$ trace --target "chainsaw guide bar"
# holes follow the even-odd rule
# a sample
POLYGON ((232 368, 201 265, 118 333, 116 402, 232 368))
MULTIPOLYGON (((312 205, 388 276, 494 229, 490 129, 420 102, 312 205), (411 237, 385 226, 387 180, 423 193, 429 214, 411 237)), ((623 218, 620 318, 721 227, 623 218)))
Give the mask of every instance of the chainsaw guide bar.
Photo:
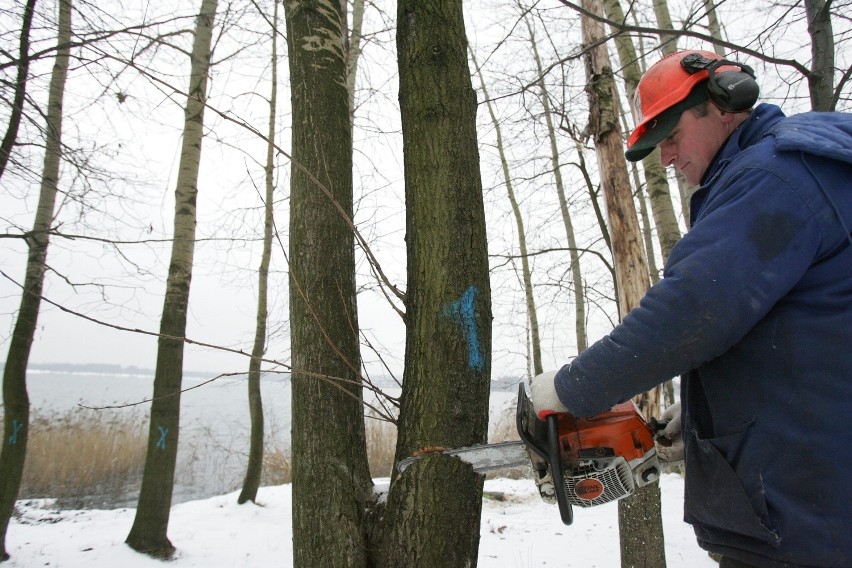
POLYGON ((521 441, 510 441, 500 443, 434 451, 423 451, 413 456, 401 460, 396 466, 397 472, 401 473, 412 464, 422 458, 436 453, 457 458, 472 466, 477 473, 486 473, 526 466, 530 466, 530 460, 526 444, 521 441))

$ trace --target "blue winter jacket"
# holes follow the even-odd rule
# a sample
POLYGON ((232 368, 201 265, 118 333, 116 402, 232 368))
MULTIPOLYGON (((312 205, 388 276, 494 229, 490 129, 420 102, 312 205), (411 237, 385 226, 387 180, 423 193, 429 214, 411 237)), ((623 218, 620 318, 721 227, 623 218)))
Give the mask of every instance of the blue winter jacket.
POLYGON ((737 128, 717 155, 692 199, 692 227, 671 252, 663 277, 610 334, 590 347, 557 374, 556 388, 561 400, 573 414, 591 417, 674 376, 684 375, 681 391, 686 459, 685 520, 693 525, 701 547, 759 566, 852 567, 852 389, 852 114, 808 113, 786 118, 778 107, 762 104, 737 128))

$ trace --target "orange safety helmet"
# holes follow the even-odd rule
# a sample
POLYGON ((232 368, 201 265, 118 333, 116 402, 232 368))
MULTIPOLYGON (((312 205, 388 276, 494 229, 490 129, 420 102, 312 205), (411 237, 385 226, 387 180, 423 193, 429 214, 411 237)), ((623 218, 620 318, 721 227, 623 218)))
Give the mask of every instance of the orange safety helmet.
POLYGON ((648 155, 669 133, 677 123, 682 112, 713 97, 706 87, 695 88, 711 79, 711 72, 715 73, 741 70, 748 73, 753 80, 753 72, 746 66, 727 61, 716 53, 698 50, 685 50, 666 56, 648 69, 639 82, 634 99, 634 107, 638 123, 628 139, 626 156, 629 161, 638 161, 648 155), (712 65, 718 60, 734 65, 712 65), (694 66, 689 64, 693 59, 699 63, 694 66))

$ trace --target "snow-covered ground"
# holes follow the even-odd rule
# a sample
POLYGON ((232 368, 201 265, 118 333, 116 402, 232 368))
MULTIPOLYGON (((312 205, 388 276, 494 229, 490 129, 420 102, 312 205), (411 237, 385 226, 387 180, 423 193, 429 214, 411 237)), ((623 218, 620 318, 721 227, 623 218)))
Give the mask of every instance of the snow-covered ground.
MULTIPOLYGON (((563 526, 556 508, 541 501, 531 480, 494 479, 486 482, 486 494, 502 497, 484 499, 478 567, 483 568, 526 568, 548 566, 587 568, 619 567, 619 543, 617 525, 617 505, 613 503, 589 509, 575 509, 573 525, 563 526)), ((203 567, 207 568, 292 566, 292 552, 290 510, 291 486, 262 487, 257 497, 260 504, 237 505, 237 493, 179 504, 173 507, 169 525, 169 537, 178 550, 174 560, 166 564, 171 568, 203 567)), ((133 551, 123 543, 134 519, 133 509, 57 511, 44 501, 20 501, 18 507, 19 515, 10 523, 6 545, 11 558, 3 568, 31 568, 41 566, 56 568, 162 568, 163 563, 133 551)), ((712 568, 717 565, 696 544, 690 527, 682 522, 683 480, 676 475, 664 475, 661 482, 665 540, 668 565, 672 567, 712 568)))

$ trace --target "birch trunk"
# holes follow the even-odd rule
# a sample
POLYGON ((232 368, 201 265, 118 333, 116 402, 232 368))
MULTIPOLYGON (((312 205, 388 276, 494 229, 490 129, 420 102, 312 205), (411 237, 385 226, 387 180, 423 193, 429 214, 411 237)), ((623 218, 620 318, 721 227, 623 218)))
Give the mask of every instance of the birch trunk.
POLYGON ((46 122, 46 144, 38 203, 32 230, 26 241, 29 247, 20 306, 9 346, 3 377, 3 395, 4 427, 0 457, 0 561, 9 559, 5 544, 7 531, 22 480, 29 432, 29 401, 26 382, 27 366, 36 330, 45 275, 50 232, 53 220, 62 154, 62 126, 64 93, 69 65, 72 24, 72 0, 60 0, 56 56, 50 81, 46 122))
POLYGON ((217 5, 217 0, 203 0, 197 20, 191 56, 191 73, 186 106, 182 147, 175 193, 175 211, 172 249, 161 321, 150 418, 148 448, 136 515, 126 542, 132 549, 160 558, 170 558, 175 550, 167 535, 172 498, 178 441, 184 343, 195 242, 197 185, 203 135, 203 124, 213 29, 217 5))
MULTIPOLYGON (((707 15, 708 23, 708 29, 711 36, 716 39, 722 40, 721 26, 716 12, 714 0, 704 0, 704 7, 707 15)), ((718 44, 714 44, 714 52, 721 57, 725 56, 724 48, 718 44)))

